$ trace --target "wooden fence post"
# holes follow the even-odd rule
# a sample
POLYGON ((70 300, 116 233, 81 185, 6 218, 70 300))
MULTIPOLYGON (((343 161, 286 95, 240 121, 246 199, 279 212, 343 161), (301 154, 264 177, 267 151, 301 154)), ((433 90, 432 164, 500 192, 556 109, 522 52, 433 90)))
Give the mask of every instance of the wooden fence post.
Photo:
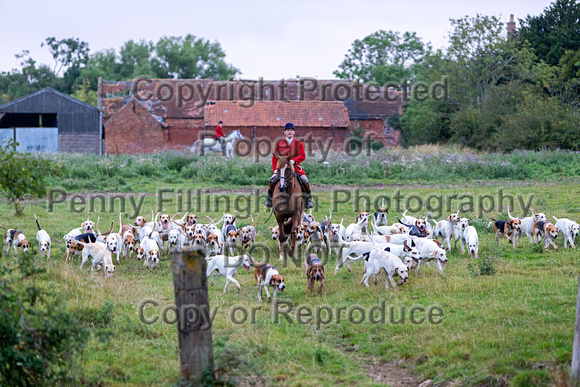
POLYGON ((198 248, 192 248, 187 250, 175 251, 172 256, 175 302, 179 318, 177 324, 180 361, 182 377, 187 381, 200 382, 205 372, 209 373, 213 379, 214 364, 209 303, 208 296, 206 270, 207 265, 204 252, 198 248))
POLYGON ((580 275, 579 273, 578 284, 578 289, 577 302, 575 324, 574 334, 573 349, 571 368, 571 386, 576 387, 580 386, 580 275))

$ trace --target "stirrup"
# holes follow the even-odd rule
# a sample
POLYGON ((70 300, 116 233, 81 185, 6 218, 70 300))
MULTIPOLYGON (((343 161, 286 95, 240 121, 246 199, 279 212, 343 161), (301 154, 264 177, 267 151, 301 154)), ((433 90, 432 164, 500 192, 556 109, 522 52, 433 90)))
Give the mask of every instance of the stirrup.
POLYGON ((264 203, 264 207, 265 206, 269 208, 272 208, 273 204, 272 203, 272 199, 271 197, 267 197, 264 203))
POLYGON ((309 199, 308 197, 305 205, 305 208, 313 208, 314 206, 312 200, 312 199, 310 196, 309 199))

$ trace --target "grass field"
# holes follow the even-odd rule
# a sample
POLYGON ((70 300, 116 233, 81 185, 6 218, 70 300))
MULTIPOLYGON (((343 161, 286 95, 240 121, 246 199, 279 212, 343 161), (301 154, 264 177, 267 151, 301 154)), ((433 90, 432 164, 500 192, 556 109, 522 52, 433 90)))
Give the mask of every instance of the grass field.
MULTIPOLYGON (((400 364, 417 375, 419 380, 456 381, 470 385, 495 385, 506 378, 515 386, 548 385, 557 383, 563 375, 568 375, 572 351, 579 257, 575 249, 564 250, 562 236, 555 240, 561 250, 544 251, 522 238, 518 248, 512 249, 503 238, 498 246, 483 222, 476 222, 480 239, 480 257, 492 257, 495 275, 475 275, 477 264, 456 250, 448 253, 449 263, 442 278, 434 267, 424 267, 419 277, 413 272, 407 284, 399 287, 400 291, 385 290, 383 273, 378 285, 368 289, 358 283, 362 275, 362 265, 354 262, 352 272, 343 269, 334 277, 335 256, 326 265, 327 278, 322 294, 309 296, 303 269, 290 261, 285 263, 277 262, 277 245, 269 239, 268 227, 275 224, 273 217, 264 225, 268 214, 261 205, 257 211, 251 210, 259 233, 258 242, 270 248, 272 261, 285 277, 287 289, 279 298, 310 309, 315 313, 322 306, 329 306, 335 315, 329 324, 298 323, 292 311, 293 324, 283 318, 273 322, 273 305, 268 302, 259 304, 252 274, 240 268, 237 277, 242 287, 240 292, 232 285, 223 293, 224 277, 219 277, 210 292, 210 308, 218 308, 212 329, 216 367, 223 369, 221 379, 246 384, 309 386, 345 384, 377 385, 367 370, 371 364, 403 360, 400 364), (443 314, 441 323, 411 323, 410 309, 415 306, 438 306, 443 314), (234 323, 230 313, 235 306, 256 309, 254 322, 234 323), (367 312, 384 301, 386 308, 386 323, 372 323, 367 312), (348 322, 347 313, 354 306, 360 306, 367 314, 361 324, 348 322), (394 310, 394 320, 401 320, 401 308, 405 308, 405 323, 391 323, 390 309, 394 310), (344 307, 340 323, 336 323, 336 309, 344 307)), ((86 219, 88 212, 73 213, 68 202, 56 204, 50 213, 46 201, 27 207, 23 218, 12 218, 8 202, 0 202, 0 224, 24 231, 36 251, 34 212, 55 243, 51 260, 36 259, 47 271, 36 279, 40 286, 56 292, 66 300, 67 307, 90 332, 90 338, 82 354, 80 373, 85 384, 172 385, 180 381, 176 327, 158 320, 155 324, 144 324, 138 317, 139 304, 146 299, 157 300, 158 307, 148 306, 144 312, 146 318, 161 317, 163 308, 173 304, 173 287, 170 260, 166 255, 156 271, 150 271, 134 259, 121 261, 112 279, 106 279, 101 272, 90 273, 88 267, 79 270, 79 257, 65 265, 66 249, 61 237, 86 219)), ((522 183, 504 187, 502 193, 516 198, 514 213, 521 214, 516 194, 531 202, 534 211, 577 220, 580 207, 577 201, 580 186, 578 182, 547 183, 522 183)), ((462 201, 450 195, 472 195, 475 207, 464 216, 474 219, 480 199, 487 195, 497 196, 499 187, 490 184, 470 188, 413 187, 408 188, 362 189, 359 194, 375 198, 380 194, 391 196, 399 189, 403 197, 413 194, 423 199, 431 195, 444 195, 454 213, 462 201)), ((333 212, 333 220, 352 222, 356 214, 353 195, 349 201, 339 204, 333 212)), ((322 220, 333 204, 333 192, 318 190, 319 209, 313 215, 322 220)), ((101 217, 100 229, 105 232, 113 219, 118 229, 118 208, 108 208, 106 213, 92 213, 91 220, 101 217)), ((199 221, 205 222, 204 216, 219 217, 225 209, 210 206, 210 211, 204 211, 204 200, 214 200, 210 194, 202 198, 202 210, 197 212, 199 221)), ((145 196, 141 214, 147 216, 157 204, 155 196, 145 196)), ((13 264, 15 259, 13 252, 1 258, 5 265, 13 264)), ((176 212, 176 201, 164 206, 171 215, 176 212)), ((400 214, 390 210, 389 225, 400 214)), ((238 220, 238 227, 247 224, 248 219, 238 220)), ((266 259, 263 252, 255 255, 258 260, 266 259)), ((232 190, 230 197, 233 201, 238 195, 232 190)), ((492 214, 498 215, 497 200, 492 214)), ((130 220, 126 209, 123 220, 130 220)))

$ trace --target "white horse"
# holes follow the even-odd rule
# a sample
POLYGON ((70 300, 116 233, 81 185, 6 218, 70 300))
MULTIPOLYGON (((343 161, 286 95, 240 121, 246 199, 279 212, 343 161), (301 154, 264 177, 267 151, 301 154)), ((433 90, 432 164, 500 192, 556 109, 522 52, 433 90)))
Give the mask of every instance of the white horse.
MULTIPOLYGON (((191 152, 202 155, 204 155, 208 150, 216 152, 221 152, 222 150, 220 144, 216 139, 210 138, 206 138, 204 139, 195 141, 191 148, 191 152)), ((225 146, 226 156, 227 159, 234 158, 234 154, 233 150, 234 148, 235 140, 243 140, 244 138, 239 130, 234 130, 224 137, 226 144, 225 146)))

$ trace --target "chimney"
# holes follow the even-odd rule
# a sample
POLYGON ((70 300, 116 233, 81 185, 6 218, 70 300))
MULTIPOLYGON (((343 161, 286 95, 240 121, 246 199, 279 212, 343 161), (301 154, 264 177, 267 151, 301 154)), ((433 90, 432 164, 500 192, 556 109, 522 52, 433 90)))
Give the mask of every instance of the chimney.
POLYGON ((515 21, 514 20, 514 14, 511 14, 510 16, 510 20, 507 24, 507 29, 508 37, 513 37, 515 33, 516 25, 515 21))

